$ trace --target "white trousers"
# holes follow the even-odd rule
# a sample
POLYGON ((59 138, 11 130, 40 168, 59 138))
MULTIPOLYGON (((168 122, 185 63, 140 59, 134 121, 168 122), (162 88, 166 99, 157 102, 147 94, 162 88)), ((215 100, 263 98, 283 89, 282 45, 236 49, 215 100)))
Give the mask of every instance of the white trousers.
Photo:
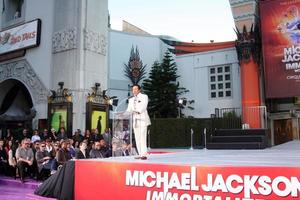
POLYGON ((147 154, 147 126, 140 126, 138 122, 135 127, 134 125, 134 130, 136 145, 138 152, 140 156, 146 156, 147 154))

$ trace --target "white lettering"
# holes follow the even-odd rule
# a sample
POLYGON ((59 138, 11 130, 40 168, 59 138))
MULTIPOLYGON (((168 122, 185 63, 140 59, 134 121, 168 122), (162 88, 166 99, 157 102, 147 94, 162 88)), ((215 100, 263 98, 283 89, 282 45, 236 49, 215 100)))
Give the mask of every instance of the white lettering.
POLYGON ((232 185, 232 181, 233 183, 234 181, 240 184, 244 183, 243 182, 242 178, 240 176, 236 175, 232 175, 228 177, 226 181, 226 184, 229 192, 236 194, 240 193, 243 189, 243 186, 239 185, 234 188, 232 185))
POLYGON ((130 170, 126 170, 126 185, 128 185, 133 186, 131 185, 138 186, 139 184, 138 182, 139 178, 139 173, 138 171, 134 171, 132 175, 130 170))
POLYGON ((246 198, 250 198, 250 194, 252 193, 253 194, 258 194, 258 192, 255 186, 255 184, 259 176, 245 176, 244 178, 244 182, 248 183, 246 184, 244 184, 244 195, 246 198))

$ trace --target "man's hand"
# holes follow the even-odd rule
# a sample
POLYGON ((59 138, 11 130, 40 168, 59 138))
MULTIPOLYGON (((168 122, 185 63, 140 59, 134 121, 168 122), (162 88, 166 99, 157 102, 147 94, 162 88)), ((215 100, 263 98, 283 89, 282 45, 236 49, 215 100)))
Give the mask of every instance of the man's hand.
POLYGON ((33 163, 33 161, 29 160, 27 161, 29 162, 27 162, 30 167, 33 163))

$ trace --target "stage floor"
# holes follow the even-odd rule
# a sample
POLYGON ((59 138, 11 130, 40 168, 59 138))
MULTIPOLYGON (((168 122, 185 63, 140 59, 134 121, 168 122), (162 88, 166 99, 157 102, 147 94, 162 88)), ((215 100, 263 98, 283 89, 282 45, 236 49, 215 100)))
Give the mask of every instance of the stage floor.
POLYGON ((169 164, 180 165, 199 165, 206 166, 204 165, 219 166, 289 166, 293 167, 296 166, 300 166, 300 141, 296 140, 284 144, 261 150, 218 150, 196 149, 192 150, 186 149, 150 149, 152 153, 148 156, 148 160, 140 160, 134 159, 134 156, 122 157, 114 157, 106 159, 101 159, 101 161, 116 162, 134 163, 155 164, 164 164, 171 165, 169 164))

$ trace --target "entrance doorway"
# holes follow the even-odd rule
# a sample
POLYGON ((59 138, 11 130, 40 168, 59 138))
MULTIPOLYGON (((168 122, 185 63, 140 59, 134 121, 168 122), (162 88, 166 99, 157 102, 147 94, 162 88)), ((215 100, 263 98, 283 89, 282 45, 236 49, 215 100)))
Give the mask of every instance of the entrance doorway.
POLYGON ((2 133, 2 137, 6 137, 6 129, 10 129, 15 137, 18 138, 18 134, 22 133, 22 129, 26 128, 28 129, 32 129, 32 120, 35 116, 36 112, 33 108, 33 102, 30 94, 28 90, 25 85, 21 82, 17 80, 13 79, 9 79, 0 83, 0 126, 2 133))
POLYGON ((292 119, 282 119, 280 120, 274 120, 274 144, 277 145, 293 140, 292 123, 292 119))

